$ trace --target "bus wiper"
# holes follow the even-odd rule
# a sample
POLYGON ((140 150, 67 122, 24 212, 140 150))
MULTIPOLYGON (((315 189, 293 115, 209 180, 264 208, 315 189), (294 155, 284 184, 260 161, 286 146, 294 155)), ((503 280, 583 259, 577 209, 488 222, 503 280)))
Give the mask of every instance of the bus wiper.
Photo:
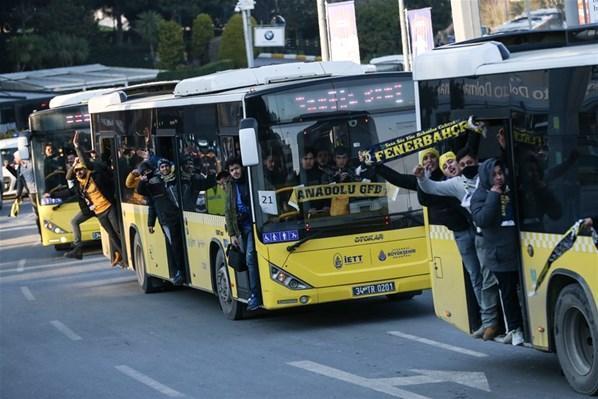
POLYGON ((319 236, 321 236, 324 231, 323 230, 319 230, 315 232, 310 234, 305 235, 303 238, 291 245, 287 246, 287 251, 289 252, 293 252, 300 246, 304 243, 310 240, 319 236))

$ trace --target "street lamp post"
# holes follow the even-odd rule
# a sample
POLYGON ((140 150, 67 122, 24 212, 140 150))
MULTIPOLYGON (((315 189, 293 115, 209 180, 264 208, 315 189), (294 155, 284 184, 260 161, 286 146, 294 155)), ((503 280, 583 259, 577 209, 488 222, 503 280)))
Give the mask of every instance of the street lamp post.
POLYGON ((247 62, 248 67, 250 68, 254 67, 253 47, 251 27, 250 24, 251 12, 254 8, 255 0, 239 0, 235 8, 235 12, 240 12, 242 16, 243 23, 243 27, 245 43, 247 62))

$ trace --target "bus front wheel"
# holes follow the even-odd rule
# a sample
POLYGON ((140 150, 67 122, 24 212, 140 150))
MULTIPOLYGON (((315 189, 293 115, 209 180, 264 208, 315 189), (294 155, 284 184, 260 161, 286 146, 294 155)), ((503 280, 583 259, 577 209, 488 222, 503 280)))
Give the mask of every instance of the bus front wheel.
POLYGON ((146 271, 146 265, 142 243, 139 234, 135 234, 134 245, 133 251, 136 276, 140 287, 144 293, 151 293, 163 289, 164 285, 163 281, 155 277, 148 275, 146 271))
POLYGON ((560 293, 555 306, 554 319, 554 333, 556 350, 561 369, 572 388, 580 393, 591 395, 598 394, 598 315, 594 314, 588 299, 579 284, 569 284, 560 293))
POLYGON ((231 287, 224 255, 224 253, 220 250, 217 254, 215 261, 216 279, 217 293, 220 306, 222 311, 227 318, 231 320, 238 320, 242 318, 243 312, 243 305, 233 298, 231 287))

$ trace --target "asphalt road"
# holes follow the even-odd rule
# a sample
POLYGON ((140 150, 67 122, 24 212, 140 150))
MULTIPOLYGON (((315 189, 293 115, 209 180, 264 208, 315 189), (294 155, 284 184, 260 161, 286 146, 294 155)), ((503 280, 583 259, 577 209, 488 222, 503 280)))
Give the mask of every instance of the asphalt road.
POLYGON ((577 398, 562 376, 555 356, 532 350, 471 339, 434 316, 430 292, 406 302, 394 303, 379 298, 272 312, 258 312, 248 320, 228 321, 221 313, 215 296, 186 288, 146 295, 139 290, 133 272, 111 269, 108 261, 97 251, 87 254, 83 261, 66 260, 52 248, 40 246, 28 204, 18 219, 7 218, 7 202, 0 215, 0 398, 7 398, 286 398, 403 398, 407 399, 446 398, 577 398))

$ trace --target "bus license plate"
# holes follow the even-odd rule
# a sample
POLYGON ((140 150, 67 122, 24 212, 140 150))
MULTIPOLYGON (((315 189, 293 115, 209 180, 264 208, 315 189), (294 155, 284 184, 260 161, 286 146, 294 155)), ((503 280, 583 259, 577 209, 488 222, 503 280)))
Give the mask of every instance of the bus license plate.
POLYGON ((353 296, 362 296, 367 295, 384 293, 391 292, 395 291, 395 282, 381 282, 383 283, 369 284, 370 285, 357 286, 352 288, 353 292, 353 296))
POLYGON ((93 240, 97 240, 101 239, 101 232, 92 232, 92 238, 93 240))

